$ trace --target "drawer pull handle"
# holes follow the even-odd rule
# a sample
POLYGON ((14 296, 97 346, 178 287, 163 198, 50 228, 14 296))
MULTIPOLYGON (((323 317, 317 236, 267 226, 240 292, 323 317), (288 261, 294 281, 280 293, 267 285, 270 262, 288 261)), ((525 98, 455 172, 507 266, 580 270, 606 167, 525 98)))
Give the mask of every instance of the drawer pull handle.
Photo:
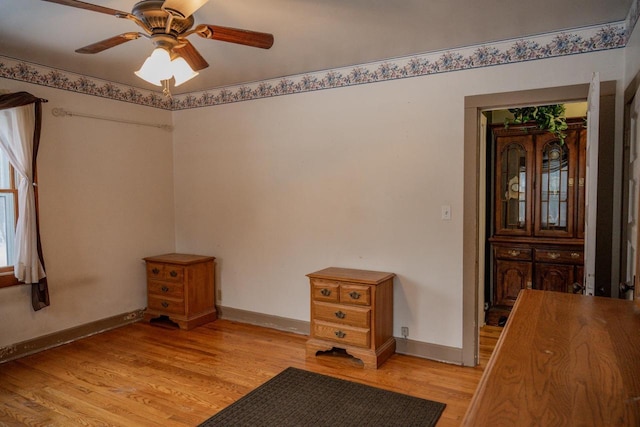
POLYGON ((347 334, 342 331, 339 330, 335 332, 336 337, 340 338, 344 338, 346 335, 347 334))
POLYGON ((341 311, 338 311, 334 313, 336 317, 340 319, 344 319, 346 316, 346 314, 341 311))
POLYGON ((319 292, 324 296, 327 297, 331 295, 331 290, 324 288, 319 292))
POLYGON ((355 291, 352 291, 349 295, 352 299, 356 299, 356 300, 360 298, 361 294, 355 291))
POLYGON ((153 268, 152 271, 152 273, 156 275, 159 274, 160 270, 157 268, 153 268))
POLYGON ((177 272, 172 270, 170 273, 170 276, 173 277, 177 277, 178 273, 177 272))
POLYGON ((168 308, 169 304, 168 302, 164 301, 160 304, 165 308, 168 308))
POLYGON ((559 258, 560 256, 560 254, 555 252, 549 252, 548 255, 549 258, 554 260, 559 258))
POLYGON ((580 257, 580 253, 574 252, 571 253, 571 258, 574 259, 579 259, 580 257))
POLYGON ((508 251, 509 252, 507 253, 511 256, 515 257, 519 255, 520 255, 520 251, 516 250, 512 250, 508 251))
POLYGON ((166 286, 162 286, 162 289, 161 287, 162 292, 168 292, 169 290, 170 289, 166 286))

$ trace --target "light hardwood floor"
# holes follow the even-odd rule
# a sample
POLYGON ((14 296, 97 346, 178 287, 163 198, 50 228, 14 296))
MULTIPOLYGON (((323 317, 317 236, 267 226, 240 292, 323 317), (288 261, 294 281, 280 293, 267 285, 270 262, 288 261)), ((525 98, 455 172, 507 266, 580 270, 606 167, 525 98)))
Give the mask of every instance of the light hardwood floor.
POLYGON ((223 320, 218 320, 190 331, 172 330, 143 323, 137 323, 100 334, 0 365, 0 425, 15 426, 196 426, 289 366, 342 378, 448 404, 437 426, 456 426, 460 423, 502 329, 495 327, 484 327, 481 331, 480 345, 481 365, 474 368, 456 366, 398 354, 394 355, 377 370, 364 370, 352 358, 333 356, 304 357, 306 336, 223 320))

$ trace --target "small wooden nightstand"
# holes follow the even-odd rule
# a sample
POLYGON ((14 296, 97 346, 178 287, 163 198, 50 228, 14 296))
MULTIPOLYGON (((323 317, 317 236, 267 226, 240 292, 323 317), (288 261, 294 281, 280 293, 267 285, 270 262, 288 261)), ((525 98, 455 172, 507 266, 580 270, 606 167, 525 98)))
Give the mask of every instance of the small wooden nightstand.
POLYGON ((311 312, 311 337, 306 344, 307 357, 315 356, 318 352, 331 350, 337 348, 345 350, 348 354, 361 360, 366 368, 376 369, 395 352, 396 344, 393 334, 393 281, 394 273, 350 269, 332 267, 306 275, 310 278, 311 312))
POLYGON ((177 324, 182 329, 190 329, 217 319, 215 304, 215 258, 210 256, 193 255, 172 253, 144 258, 146 262, 147 280, 147 295, 148 301, 145 316, 145 321, 151 321, 155 319, 165 317, 177 324))

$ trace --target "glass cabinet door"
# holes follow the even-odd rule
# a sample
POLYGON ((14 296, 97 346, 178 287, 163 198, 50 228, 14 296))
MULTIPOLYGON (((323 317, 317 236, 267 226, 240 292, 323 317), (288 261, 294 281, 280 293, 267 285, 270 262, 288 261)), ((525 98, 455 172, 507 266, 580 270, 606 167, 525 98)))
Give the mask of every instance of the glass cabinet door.
POLYGON ((530 178, 533 172, 532 167, 532 141, 530 137, 516 139, 502 138, 498 141, 496 169, 496 225, 496 234, 513 235, 528 235, 531 231, 531 185, 530 178))
POLYGON ((571 234, 573 230, 573 205, 575 178, 574 174, 575 164, 574 142, 570 140, 560 141, 549 137, 547 141, 538 145, 537 176, 538 187, 537 192, 535 235, 563 236, 571 234))

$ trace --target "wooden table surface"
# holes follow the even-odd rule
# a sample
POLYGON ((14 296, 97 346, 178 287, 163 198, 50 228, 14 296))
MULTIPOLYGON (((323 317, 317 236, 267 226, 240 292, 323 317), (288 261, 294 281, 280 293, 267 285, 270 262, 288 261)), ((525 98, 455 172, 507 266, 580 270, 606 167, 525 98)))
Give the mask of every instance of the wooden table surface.
POLYGON ((640 307, 632 301, 532 290, 522 290, 481 380, 463 422, 464 426, 640 426, 640 307))

